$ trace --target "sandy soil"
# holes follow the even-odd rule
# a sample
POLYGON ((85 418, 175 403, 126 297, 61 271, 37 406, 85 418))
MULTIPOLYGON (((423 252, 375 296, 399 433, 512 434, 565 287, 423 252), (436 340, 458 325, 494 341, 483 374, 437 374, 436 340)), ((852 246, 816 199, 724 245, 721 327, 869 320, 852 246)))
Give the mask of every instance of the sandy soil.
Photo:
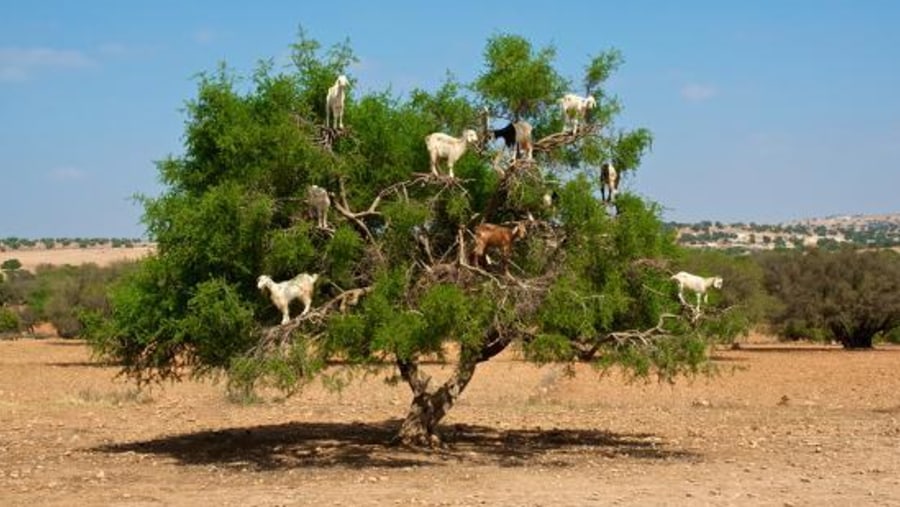
POLYGON ((138 259, 153 252, 154 247, 149 245, 139 245, 131 248, 113 248, 109 246, 100 246, 87 248, 69 247, 58 247, 50 249, 41 248, 10 250, 0 252, 0 264, 9 259, 18 259, 22 264, 22 268, 33 272, 39 264, 70 265, 79 265, 87 263, 94 263, 100 266, 104 266, 117 261, 138 259))
POLYGON ((824 505, 900 505, 900 347, 848 353, 837 348, 756 343, 716 354, 720 376, 668 384, 628 383, 616 374, 602 376, 580 364, 573 379, 559 366, 534 367, 505 354, 482 366, 442 428, 448 446, 442 451, 418 452, 387 446, 410 399, 407 388, 382 382, 385 372, 357 380, 337 395, 316 384, 292 398, 242 405, 227 401, 221 383, 187 381, 140 391, 115 376, 116 368, 92 363, 88 349, 78 341, 20 339, 0 342, 0 505, 824 505))

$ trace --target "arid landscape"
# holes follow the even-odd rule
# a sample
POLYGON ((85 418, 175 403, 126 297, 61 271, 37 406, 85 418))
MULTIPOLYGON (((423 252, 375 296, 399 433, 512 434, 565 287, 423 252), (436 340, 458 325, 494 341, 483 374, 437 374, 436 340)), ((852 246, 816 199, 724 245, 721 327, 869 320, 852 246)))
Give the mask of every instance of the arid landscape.
POLYGON ((139 389, 118 375, 116 366, 95 363, 84 342, 57 339, 46 325, 33 337, 0 341, 0 505, 754 505, 900 505, 900 348, 887 346, 864 352, 849 352, 836 347, 779 344, 761 335, 744 338, 739 349, 714 351, 718 375, 679 380, 675 385, 629 381, 615 372, 603 376, 587 365, 576 365, 573 378, 562 365, 526 365, 512 350, 481 366, 469 388, 441 426, 446 448, 432 451, 409 450, 388 444, 411 398, 405 385, 385 384, 390 368, 356 379, 338 394, 316 383, 287 400, 271 392, 255 403, 229 401, 223 382, 185 380, 139 389))
POLYGON ((136 260, 153 252, 155 247, 148 244, 142 244, 130 248, 106 246, 98 246, 86 248, 70 247, 58 247, 49 249, 42 247, 28 248, 0 251, 0 263, 12 259, 18 259, 23 269, 34 272, 35 268, 42 264, 65 265, 79 265, 89 263, 105 266, 113 262, 125 260, 136 260))
POLYGON ((287 400, 272 396, 251 405, 228 401, 222 383, 188 381, 140 390, 116 376, 117 368, 95 364, 83 342, 47 338, 0 341, 0 503, 7 505, 677 505, 900 505, 900 380, 897 375, 898 347, 858 353, 827 347, 748 343, 741 350, 716 352, 719 376, 669 384, 627 382, 616 374, 601 377, 587 365, 578 365, 573 379, 559 366, 534 367, 509 354, 480 367, 471 386, 442 426, 447 448, 436 451, 412 451, 388 445, 410 398, 405 386, 384 384, 381 373, 359 380, 336 395, 317 384, 287 400))

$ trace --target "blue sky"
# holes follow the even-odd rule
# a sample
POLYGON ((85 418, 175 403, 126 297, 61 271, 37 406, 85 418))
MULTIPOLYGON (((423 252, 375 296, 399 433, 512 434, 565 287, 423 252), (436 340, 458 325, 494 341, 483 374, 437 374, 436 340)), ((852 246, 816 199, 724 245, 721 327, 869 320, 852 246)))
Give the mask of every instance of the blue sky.
POLYGON ((144 236, 140 207, 130 199, 135 194, 158 195, 162 190, 153 161, 182 152, 183 104, 197 92, 194 76, 223 62, 246 74, 263 58, 283 62, 300 26, 326 46, 348 37, 361 62, 350 72, 360 85, 353 93, 387 89, 403 95, 413 87, 435 88, 449 69, 462 82, 471 82, 482 69, 482 51, 487 38, 502 32, 527 36, 536 46, 555 45, 559 71, 577 83, 590 55, 611 47, 621 50, 626 62, 607 86, 625 105, 617 127, 648 127, 655 135, 655 145, 639 170, 625 179, 624 186, 663 205, 666 220, 771 223, 816 216, 900 212, 900 2, 889 0, 628 1, 510 2, 315 2, 283 1, 233 2, 46 0, 39 2, 2 2, 0 17, 0 237, 144 236))

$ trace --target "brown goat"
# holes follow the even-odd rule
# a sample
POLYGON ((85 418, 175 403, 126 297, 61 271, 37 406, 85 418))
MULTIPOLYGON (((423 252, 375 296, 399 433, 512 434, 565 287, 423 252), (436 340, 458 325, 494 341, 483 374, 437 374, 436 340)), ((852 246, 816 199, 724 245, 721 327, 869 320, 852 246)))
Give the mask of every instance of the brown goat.
POLYGON ((524 223, 518 223, 513 228, 488 223, 484 223, 477 226, 474 231, 475 241, 475 245, 473 251, 473 263, 477 267, 481 258, 485 256, 486 250, 491 247, 496 248, 500 251, 501 258, 505 271, 509 259, 512 253, 512 244, 515 240, 524 238, 526 234, 526 229, 524 223))

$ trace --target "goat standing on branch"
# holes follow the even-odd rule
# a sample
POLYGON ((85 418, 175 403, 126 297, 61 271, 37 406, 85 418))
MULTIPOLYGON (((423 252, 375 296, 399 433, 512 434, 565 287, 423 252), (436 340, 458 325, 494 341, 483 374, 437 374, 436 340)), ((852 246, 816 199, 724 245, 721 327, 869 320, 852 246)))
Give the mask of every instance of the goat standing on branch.
POLYGON ((678 283, 678 296, 683 305, 689 306, 684 299, 683 292, 685 288, 689 289, 695 293, 697 299, 696 310, 699 314, 701 296, 704 303, 708 303, 708 294, 707 292, 710 287, 721 289, 723 281, 721 277, 717 276, 711 277, 702 277, 686 272, 682 271, 670 277, 678 283))
POLYGON ((527 161, 533 160, 533 154, 532 125, 525 121, 519 121, 514 123, 510 123, 501 129, 491 130, 491 138, 494 139, 502 138, 507 148, 512 150, 512 159, 515 163, 521 151, 527 161))
POLYGON ((307 195, 307 201, 311 208, 313 214, 317 221, 318 227, 322 229, 328 229, 328 211, 331 205, 331 201, 327 191, 316 185, 312 185, 308 188, 307 195))
POLYGON ((617 171, 611 162, 604 162, 601 166, 600 171, 601 197, 604 202, 609 203, 614 200, 618 192, 619 176, 617 171))
POLYGON ((291 302, 295 299, 299 299, 304 305, 304 309, 300 316, 306 315, 309 311, 311 306, 313 296, 314 286, 318 278, 318 274, 310 275, 306 273, 301 273, 292 279, 280 282, 275 282, 267 275, 261 275, 258 279, 258 288, 263 291, 267 289, 270 293, 270 297, 273 303, 282 313, 282 325, 287 324, 290 320, 289 307, 291 302))
POLYGON ((470 129, 465 129, 461 138, 456 138, 444 133, 433 133, 425 137, 426 144, 430 157, 430 169, 433 174, 438 174, 437 167, 439 159, 446 158, 450 177, 454 177, 453 169, 455 164, 464 154, 469 143, 476 143, 478 140, 476 132, 470 129))
POLYGON ((595 108, 597 104, 596 99, 592 96, 583 97, 570 93, 563 96, 559 101, 562 109, 564 120, 563 133, 567 130, 570 123, 572 124, 572 133, 577 135, 578 129, 578 122, 580 118, 584 122, 588 110, 595 108))
POLYGON ((508 272, 507 264, 512 254, 512 243, 516 240, 524 238, 526 234, 526 228, 524 223, 518 223, 512 228, 489 223, 484 223, 479 225, 475 228, 474 235, 473 264, 478 267, 480 259, 484 257, 488 248, 495 248, 500 251, 501 259, 505 272, 508 272))
POLYGON ((326 100, 326 127, 332 126, 340 130, 344 129, 343 120, 344 106, 347 87, 349 89, 349 81, 346 76, 340 75, 332 86, 328 90, 326 100), (330 125, 329 117, 330 115, 334 125, 330 125))

